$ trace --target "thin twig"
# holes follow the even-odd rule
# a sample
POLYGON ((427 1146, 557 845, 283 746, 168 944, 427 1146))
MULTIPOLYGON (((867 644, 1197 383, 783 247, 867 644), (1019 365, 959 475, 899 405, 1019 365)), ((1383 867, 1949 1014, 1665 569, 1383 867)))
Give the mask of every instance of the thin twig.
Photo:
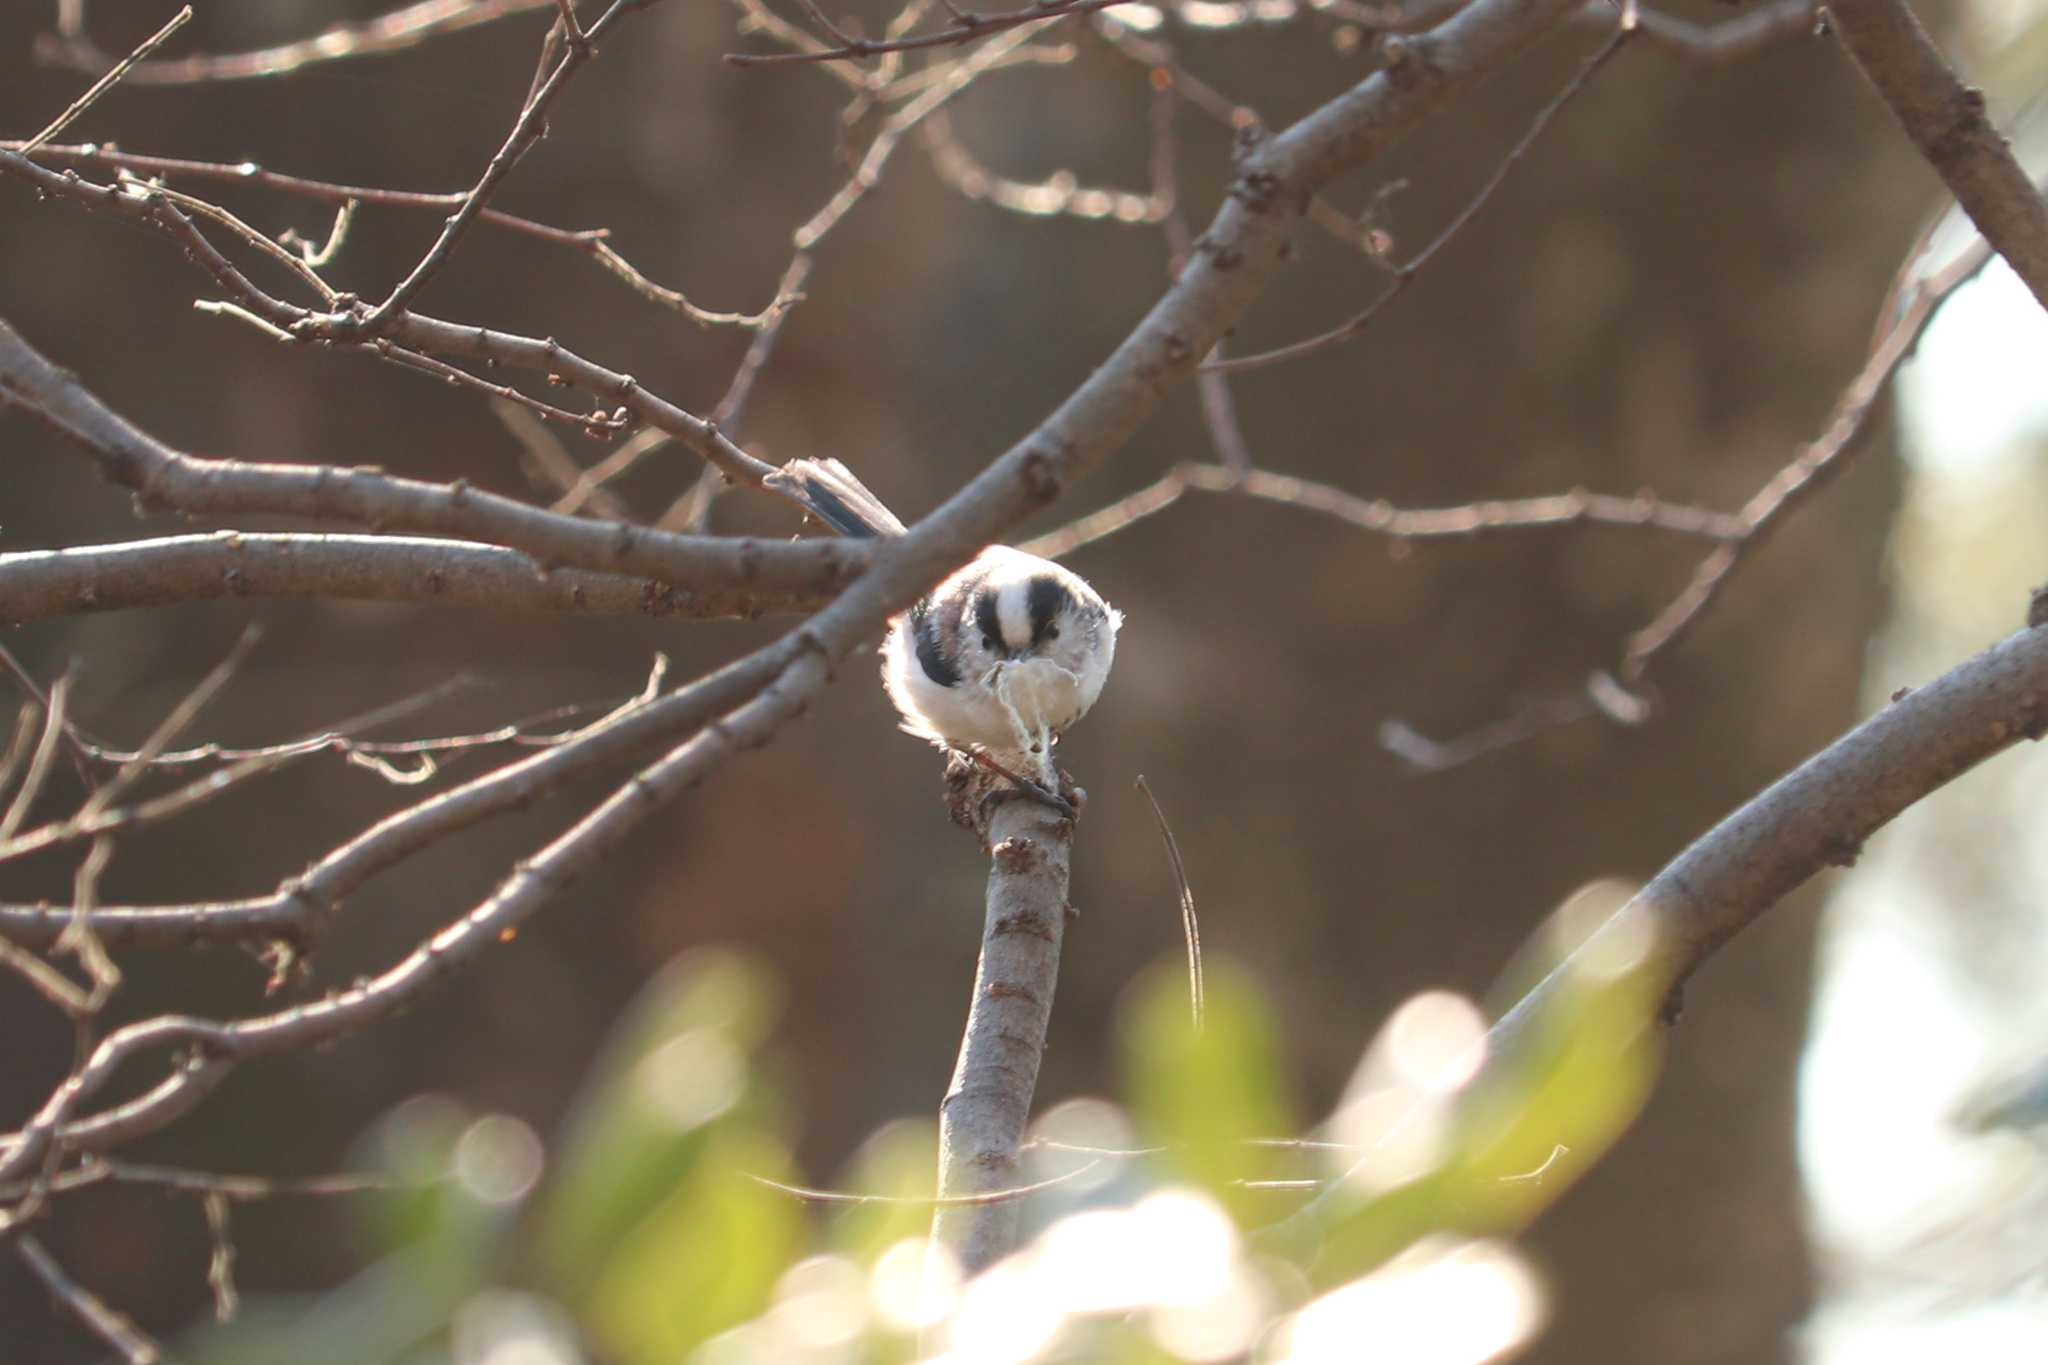
MULTIPOLYGON (((1685 983, 1725 945, 1813 877, 1854 862, 1868 840, 1908 808, 2021 741, 2039 741, 2048 730, 2048 629, 2029 627, 1894 700, 1730 814, 1686 848, 1495 1023, 1484 1041, 1485 1070, 1469 1085, 1483 1089, 1489 1075, 1519 1076, 1549 1035, 1544 1022, 1589 979, 1611 980, 1619 969, 1669 987, 1662 1018, 1675 1019, 1685 983)), ((1357 1198, 1357 1184, 1341 1180, 1268 1234, 1282 1243, 1304 1233, 1310 1240, 1339 1202, 1357 1198)), ((1607 1039, 1602 1046, 1625 1047, 1626 1039, 1607 1039)), ((1656 1028, 1654 1013, 1642 1026, 1656 1028)))
MULTIPOLYGON (((405 310, 382 322, 381 331, 389 340, 426 354, 463 356, 543 372, 554 382, 568 383, 631 412, 641 420, 678 436, 688 447, 738 481, 759 486, 776 468, 739 448, 710 423, 652 393, 634 377, 596 365, 548 338, 523 337, 474 326, 461 326, 405 310)), ((231 304, 269 325, 271 336, 290 343, 325 342, 356 347, 364 338, 368 315, 310 312, 264 293, 211 244, 178 205, 146 186, 95 186, 71 172, 57 173, 17 154, 0 148, 0 171, 23 178, 64 200, 141 222, 166 234, 230 296, 231 304)), ((4 368, 20 341, 0 322, 0 381, 10 379, 4 368)), ((77 389, 76 378, 52 372, 41 386, 77 389)), ((0 403, 11 400, 10 383, 0 382, 0 403)), ((864 184, 851 192, 848 205, 867 190, 864 184)), ((51 414, 46 410, 36 413, 48 422, 51 414)))
MULTIPOLYGON (((0 935, 0 965, 15 973, 49 1004, 70 1018, 76 1019, 92 1012, 91 997, 87 990, 80 987, 57 968, 23 947, 19 947, 5 935, 0 935)), ((0 1219, 0 1230, 4 1230, 6 1223, 0 1219)))
MULTIPOLYGON (((1179 66, 1171 47, 1163 43, 1152 44, 1158 59, 1148 72, 1152 93, 1150 124, 1150 165, 1154 199, 1161 209, 1159 217, 1168 245, 1167 278, 1176 278, 1194 251, 1194 239, 1186 217, 1179 175, 1178 109, 1182 99, 1177 78, 1179 66)), ((1235 474, 1245 474, 1257 463, 1244 437, 1226 376, 1204 366, 1197 369, 1195 380, 1199 405, 1213 447, 1223 466, 1235 474)), ((1212 362, 1223 357, 1224 342, 1218 340, 1207 359, 1212 362)))
POLYGON ((585 41, 570 44, 553 71, 526 102, 499 149, 457 209, 447 217, 435 241, 381 302, 359 318, 348 318, 348 326, 370 336, 378 336, 445 265, 455 247, 494 192, 541 136, 547 112, 578 70, 596 51, 596 42, 621 15, 640 6, 633 0, 614 0, 610 7, 583 31, 585 41))
POLYGON ((333 307, 340 296, 318 273, 310 256, 318 253, 295 252, 256 229, 229 211, 209 201, 160 185, 149 185, 147 189, 186 210, 220 224, 248 244, 277 262, 316 292, 325 306, 333 307))
MULTIPOLYGON (((1248 371, 1309 356, 1361 336, 1385 305, 1404 290, 1481 211, 1567 105, 1639 30, 1633 23, 1624 22, 1616 26, 1605 43, 1586 61, 1568 84, 1541 109, 1520 140, 1510 150, 1483 185, 1448 224, 1421 252, 1394 270, 1385 288, 1365 309, 1341 325, 1320 335, 1251 355, 1207 361, 1202 368, 1213 373, 1248 371)), ((1402 58, 1390 53, 1388 59, 1397 65, 1402 58)))
POLYGON ((1582 687, 1527 703, 1510 716, 1446 741, 1432 740, 1397 718, 1381 726, 1380 744, 1419 771, 1441 771, 1512 746, 1546 730, 1601 715, 1627 726, 1647 720, 1652 705, 1645 691, 1652 669, 1697 626, 1739 565, 1763 543, 1777 524, 1849 465, 1879 398, 1945 301, 1993 259, 1991 247, 1980 238, 1947 265, 1907 287, 1939 220, 1922 232, 1886 291, 1875 339, 1862 369, 1841 394, 1822 434, 1778 470, 1733 517, 1720 514, 1719 544, 1700 561, 1689 580, 1651 621, 1627 639, 1618 671, 1595 670, 1582 687))
POLYGON ((557 0, 562 25, 568 41, 575 43, 584 43, 589 41, 589 37, 582 28, 575 12, 575 0, 557 0))
POLYGON ((200 1197, 207 1225, 210 1248, 206 1279, 214 1304, 216 1321, 224 1323, 231 1321, 237 1312, 238 1296, 233 1275, 234 1254, 228 1198, 218 1192, 208 1192, 200 1197))
POLYGON ((617 522, 631 519, 624 504, 602 487, 607 469, 620 461, 624 452, 668 442, 667 433, 650 430, 639 431, 588 471, 578 464, 552 430, 522 403, 502 399, 491 402, 492 412, 519 443, 530 473, 553 489, 557 495, 548 510, 570 516, 588 505, 596 516, 617 522))
POLYGON ((1071 1171, 1029 1184, 962 1195, 927 1197, 894 1196, 833 1191, 793 1185, 750 1172, 748 1178, 762 1185, 806 1202, 839 1206, 868 1206, 877 1205, 922 1208, 973 1208, 1009 1203, 1070 1183, 1086 1175, 1100 1165, 1100 1161, 1091 1161, 1071 1171))
MULTIPOLYGON (((388 842, 395 832, 402 846, 421 847, 419 835, 431 827, 460 828, 476 819, 474 792, 491 791, 498 809, 509 795, 506 773, 542 771, 584 766, 594 754, 634 752, 652 720, 687 727, 693 736, 644 769, 542 850, 517 865, 490 897, 382 972, 315 1001, 227 1023, 168 1015, 128 1025, 109 1034, 18 1132, 0 1139, 0 1181, 19 1179, 58 1149, 124 1141, 181 1116, 242 1060, 312 1046, 384 1019, 495 944, 504 941, 566 882, 612 851, 647 816, 736 753, 762 743, 807 704, 826 678, 826 661, 846 653, 895 603, 878 588, 866 597, 852 593, 822 619, 691 688, 638 710, 580 740, 522 762, 425 804, 395 830, 391 819, 358 843, 388 842), (167 1049, 179 1060, 155 1089, 101 1114, 82 1116, 79 1111, 130 1059, 167 1049), (720 716, 735 697, 746 699, 720 716)), ((322 873, 318 868, 293 882, 291 895, 317 906, 327 899, 313 887, 322 873)))
MULTIPOLYGON (((250 52, 196 56, 142 63, 128 77, 138 84, 192 84, 276 77, 316 64, 391 53, 414 47, 438 35, 459 31, 556 4, 556 0, 418 0, 413 4, 366 21, 336 24, 311 37, 250 52)), ((37 41, 37 57, 86 70, 103 70, 109 59, 86 38, 81 28, 60 25, 58 34, 37 41)))
MULTIPOLYGON (((36 701, 24 701, 17 712, 16 722, 4 753, 0 753, 0 796, 4 796, 12 785, 16 775, 27 761, 36 741, 34 737, 39 729, 40 707, 36 701)), ((4 655, 10 664, 15 662, 10 654, 0 645, 0 655, 4 655)))
POLYGON ((1510 715, 1446 741, 1433 740, 1399 717, 1384 720, 1378 732, 1379 744, 1419 774, 1446 771, 1523 742, 1539 734, 1603 714, 1620 724, 1637 725, 1648 721, 1654 709, 1649 699, 1622 688, 1609 673, 1595 672, 1580 689, 1527 702, 1510 715))
POLYGON ((964 44, 1000 32, 1027 26, 1042 26, 1075 16, 1090 14, 1134 0, 1058 0, 1023 10, 972 15, 937 33, 870 40, 843 41, 837 46, 776 53, 727 53, 722 60, 735 67, 780 66, 859 59, 882 54, 964 44))
MULTIPOLYGON (((460 206, 468 192, 419 192, 332 182, 270 171, 251 162, 227 163, 147 155, 99 144, 45 145, 35 152, 39 161, 128 172, 141 177, 179 177, 209 182, 253 185, 335 206, 338 218, 318 259, 307 258, 307 265, 321 266, 336 247, 346 226, 342 219, 356 204, 442 212, 460 206)), ((700 308, 681 293, 654 282, 609 244, 609 228, 565 229, 488 206, 479 211, 477 220, 517 234, 569 248, 587 256, 644 297, 684 314, 700 326, 762 327, 778 315, 785 303, 780 297, 757 313, 724 312, 700 308)), ((0 149, 22 152, 26 144, 0 141, 0 149)))
POLYGON ((485 380, 449 363, 395 344, 384 337, 363 343, 363 349, 402 366, 420 371, 455 386, 475 389, 500 401, 524 408, 543 418, 561 421, 580 428, 592 436, 612 436, 630 427, 633 420, 623 411, 579 413, 535 398, 509 386, 485 380))
POLYGON ((1199 929, 1191 887, 1176 840, 1157 800, 1143 776, 1139 775, 1135 782, 1136 789, 1144 795, 1155 817, 1176 885, 1187 957, 1191 1015, 1193 1029, 1199 1033, 1204 1025, 1205 1007, 1205 988, 1199 929))
POLYGON ((351 199, 337 206, 326 240, 318 246, 288 226, 279 233, 277 239, 280 244, 296 249, 306 265, 316 270, 330 264, 339 253, 353 223, 359 201, 351 199))
POLYGON ((1656 618, 1629 639, 1620 668, 1621 680, 1630 685, 1641 680, 1656 659, 1690 633, 1736 566, 1764 540, 1787 513, 1796 509, 1843 469, 1876 408, 1876 402, 1948 297, 1987 265, 1993 254, 1981 239, 1949 265, 1915 286, 1906 304, 1838 400, 1821 435, 1802 449, 1752 496, 1739 515, 1744 533, 1719 546, 1699 563, 1689 583, 1656 618))
POLYGON ((25 144, 22 149, 24 153, 32 152, 62 131, 96 103, 111 87, 123 79, 145 58, 193 18, 193 11, 189 3, 121 61, 108 70, 54 120, 25 144))
POLYGON ((75 818, 82 824, 88 824, 108 809, 146 773, 154 757, 168 747, 227 684, 258 643, 263 632, 253 625, 246 627, 228 653, 178 701, 151 732, 132 760, 119 767, 109 781, 88 797, 75 818))
POLYGON ((1649 530, 1724 542, 1744 535, 1744 524, 1734 515, 1666 501, 1647 494, 1629 497, 1588 493, 1582 490, 1524 499, 1488 500, 1437 509, 1403 509, 1379 499, 1366 499, 1332 486, 1260 469, 1240 472, 1217 464, 1182 463, 1153 483, 1061 528, 1025 542, 1020 547, 1046 558, 1059 558, 1170 507, 1190 492, 1235 495, 1313 512, 1361 530, 1399 540, 1470 538, 1484 533, 1596 525, 1649 530))
POLYGON ((55 755, 59 738, 64 732, 71 678, 67 672, 51 689, 43 717, 43 730, 21 785, 0 821, 0 844, 7 842, 23 824, 47 780, 55 755))
POLYGON ((980 163, 955 136, 943 111, 937 111, 919 128, 919 136, 940 178, 963 197, 1023 216, 1038 217, 1062 216, 1127 225, 1146 225, 1160 222, 1166 207, 1158 195, 1080 185, 1072 173, 1060 169, 1039 182, 1025 182, 998 175, 980 163))
MULTIPOLYGON (((477 679, 467 674, 459 674, 396 700, 337 722, 328 730, 275 745, 236 748, 211 741, 188 749, 166 750, 151 761, 156 768, 186 766, 203 762, 232 762, 249 758, 280 757, 304 751, 324 749, 377 751, 413 741, 395 741, 385 744, 348 738, 361 731, 402 719, 479 684, 477 679)), ((96 740, 75 722, 67 723, 67 734, 83 756, 97 763, 119 765, 135 760, 138 751, 126 751, 96 740)))
POLYGON ((98 883, 115 850, 112 840, 103 836, 96 839, 74 874, 73 914, 52 950, 72 953, 92 985, 85 1003, 87 1008, 73 1019, 82 1022, 83 1015, 98 1014, 121 983, 124 976, 108 955, 103 943, 93 928, 91 916, 98 903, 98 883))
MULTIPOLYGON (((643 575, 697 594, 725 586, 746 595, 800 585, 824 598, 849 583, 873 552, 869 545, 838 538, 779 541, 697 537, 557 515, 462 483, 436 484, 391 476, 373 468, 251 463, 202 459, 172 449, 118 416, 71 375, 47 361, 0 320, 0 407, 17 407, 82 447, 108 477, 158 506, 205 516, 282 513, 483 541, 527 552, 542 566, 567 566, 643 575)), ((463 353, 578 374, 592 387, 583 365, 553 343, 433 324, 428 346, 463 353)), ((751 482, 773 468, 734 448, 721 466, 751 482)), ((626 375, 596 383, 640 408, 656 401, 626 375)), ((689 430, 709 425, 664 403, 658 426, 675 431, 670 412, 689 430)), ((412 314, 407 329, 425 322, 412 314)), ((712 428, 704 439, 721 441, 712 428)))
POLYGON ((53 1297, 108 1346, 118 1352, 127 1365, 157 1365, 162 1359, 161 1348, 123 1315, 71 1277, 33 1234, 21 1233, 15 1237, 16 1252, 53 1297))
MULTIPOLYGON (((813 257, 800 250, 793 255, 777 286, 777 297, 783 303, 768 324, 758 330, 709 419, 712 426, 735 439, 743 425, 747 406, 760 377, 764 374, 792 310, 804 299, 803 289, 812 269, 813 257)), ((730 481, 718 467, 707 463, 690 489, 676 499, 653 523, 657 529, 701 535, 709 529, 711 507, 721 492, 730 486, 730 481)), ((628 462, 622 461, 620 473, 628 462)))
POLYGON ((950 68, 947 77, 891 115, 874 137, 851 177, 833 195, 827 204, 796 230, 793 239, 799 252, 810 252, 880 180, 881 175, 905 135, 971 85, 976 78, 1005 59, 1031 35, 1028 29, 997 34, 950 68))

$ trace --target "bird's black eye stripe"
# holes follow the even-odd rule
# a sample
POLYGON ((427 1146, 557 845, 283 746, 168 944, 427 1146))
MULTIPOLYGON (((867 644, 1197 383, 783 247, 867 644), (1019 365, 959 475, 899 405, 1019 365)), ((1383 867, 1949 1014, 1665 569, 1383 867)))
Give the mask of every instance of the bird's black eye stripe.
POLYGON ((996 590, 984 584, 975 591, 974 608, 976 625, 985 641, 992 641, 991 648, 998 648, 1004 640, 1002 631, 996 590))
POLYGON ((1072 595, 1064 584, 1050 574, 1037 574, 1029 581, 1027 601, 1032 630, 1032 642, 1034 646, 1043 642, 1049 634, 1056 635, 1055 623, 1061 611, 1072 605, 1072 595))
POLYGON ((941 652, 939 634, 939 618, 933 610, 931 599, 919 600, 910 610, 909 615, 916 657, 927 677, 942 687, 953 687, 961 681, 960 674, 941 652))

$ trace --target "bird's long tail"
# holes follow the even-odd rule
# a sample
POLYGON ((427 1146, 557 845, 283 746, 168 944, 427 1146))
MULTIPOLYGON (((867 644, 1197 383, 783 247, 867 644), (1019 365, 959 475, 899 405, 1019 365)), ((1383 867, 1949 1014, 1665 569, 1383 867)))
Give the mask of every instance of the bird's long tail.
POLYGON ((848 537, 861 538, 903 534, 905 526, 840 460, 828 458, 820 459, 803 458, 789 461, 763 481, 769 486, 797 497, 815 518, 848 537))

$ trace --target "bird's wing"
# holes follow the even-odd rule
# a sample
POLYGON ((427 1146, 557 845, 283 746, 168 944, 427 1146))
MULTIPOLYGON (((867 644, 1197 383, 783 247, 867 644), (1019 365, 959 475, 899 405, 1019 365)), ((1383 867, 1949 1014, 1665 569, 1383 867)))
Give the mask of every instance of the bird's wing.
POLYGON ((902 534, 906 526, 840 460, 803 458, 789 461, 763 481, 769 486, 798 498, 815 518, 846 536, 860 538, 902 534))

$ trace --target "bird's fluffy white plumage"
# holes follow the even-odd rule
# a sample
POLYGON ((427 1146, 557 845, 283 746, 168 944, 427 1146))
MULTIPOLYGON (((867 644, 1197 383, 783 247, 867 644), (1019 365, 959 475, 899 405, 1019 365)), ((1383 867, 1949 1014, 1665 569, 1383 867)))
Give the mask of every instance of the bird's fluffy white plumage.
POLYGON ((887 692, 902 714, 904 730, 939 743, 1044 754, 1049 741, 1081 718, 1097 701, 1111 669, 1121 617, 1079 576, 1052 562, 1008 547, 995 545, 939 585, 924 603, 894 620, 882 650, 882 674, 887 692), (951 683, 934 676, 919 648, 921 639, 958 677, 951 683), (1052 601, 1051 610, 1034 617, 1031 601, 1033 584, 1057 583, 1057 594, 1040 589, 1040 602, 1052 601), (985 629, 992 596, 996 630, 985 629))
MULTIPOLYGON (((939 744, 1021 754, 1050 780, 1052 743, 1095 704, 1109 675, 1122 618, 1085 580, 1059 564, 1006 546, 992 546, 946 579, 931 594, 894 619, 882 651, 881 670, 886 690, 903 717, 903 729, 939 744)), ((796 460, 783 467, 770 481, 797 496, 821 519, 847 535, 900 535, 903 524, 837 460, 796 460)))

